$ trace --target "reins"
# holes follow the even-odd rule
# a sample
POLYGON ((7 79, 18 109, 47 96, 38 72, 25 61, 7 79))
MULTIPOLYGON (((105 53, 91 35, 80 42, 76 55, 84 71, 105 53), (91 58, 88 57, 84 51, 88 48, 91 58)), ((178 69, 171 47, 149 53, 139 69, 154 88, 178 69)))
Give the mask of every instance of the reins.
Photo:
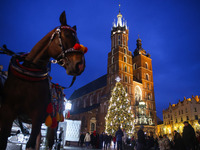
MULTIPOLYGON (((14 75, 22 79, 24 79, 30 81, 38 81, 46 79, 50 71, 50 68, 46 67, 46 72, 44 72, 44 70, 28 68, 23 66, 18 62, 26 62, 27 64, 31 64, 37 66, 35 63, 25 60, 25 59, 24 55, 21 55, 21 53, 16 53, 10 50, 4 45, 2 49, 0 46, 0 54, 6 54, 12 57, 10 65, 10 69, 14 75)), ((83 53, 83 54, 87 52, 87 48, 81 45, 77 44, 72 48, 66 49, 65 50, 62 43, 61 34, 61 29, 67 29, 72 31, 78 43, 80 43, 79 42, 76 35, 76 31, 72 28, 68 26, 59 26, 61 27, 57 27, 55 31, 52 35, 49 42, 48 47, 50 46, 51 42, 55 39, 56 35, 58 35, 59 43, 59 45, 62 51, 57 57, 55 60, 52 60, 49 62, 54 64, 56 63, 60 65, 60 66, 64 66, 65 62, 64 59, 68 59, 67 57, 67 53, 72 52, 76 52, 83 53)), ((76 79, 76 76, 73 76, 73 78, 69 87, 65 87, 61 86, 65 89, 69 88, 72 86, 76 79)))

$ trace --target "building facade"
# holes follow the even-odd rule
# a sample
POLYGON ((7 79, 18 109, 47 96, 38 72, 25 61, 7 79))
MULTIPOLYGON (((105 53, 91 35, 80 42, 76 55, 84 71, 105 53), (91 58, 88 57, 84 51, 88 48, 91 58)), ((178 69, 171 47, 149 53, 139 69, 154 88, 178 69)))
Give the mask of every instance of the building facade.
POLYGON ((180 101, 176 104, 169 104, 169 106, 167 109, 163 110, 163 124, 157 126, 157 131, 158 135, 162 135, 166 134, 170 137, 174 136, 173 135, 173 131, 175 130, 180 133, 182 134, 184 125, 183 121, 188 121, 193 127, 196 130, 194 131, 200 130, 200 126, 198 122, 198 121, 200 117, 200 100, 199 102, 200 96, 192 96, 192 98, 189 98, 187 99, 184 97, 183 101, 180 101))
POLYGON ((105 117, 107 113, 111 92, 116 83, 115 78, 119 76, 124 87, 126 91, 131 102, 132 111, 135 119, 132 121, 134 122, 136 131, 137 131, 140 125, 145 125, 145 132, 149 133, 150 131, 155 132, 155 127, 157 122, 155 101, 154 92, 153 74, 152 65, 152 61, 150 56, 142 47, 142 43, 139 37, 136 42, 136 48, 132 53, 128 46, 129 32, 126 21, 122 21, 123 19, 120 10, 117 16, 117 23, 113 22, 111 33, 111 50, 108 54, 107 65, 107 74, 101 77, 74 91, 70 98, 68 99, 72 101, 72 119, 77 119, 82 121, 82 131, 89 131, 91 132, 95 130, 99 133, 105 131, 105 117))

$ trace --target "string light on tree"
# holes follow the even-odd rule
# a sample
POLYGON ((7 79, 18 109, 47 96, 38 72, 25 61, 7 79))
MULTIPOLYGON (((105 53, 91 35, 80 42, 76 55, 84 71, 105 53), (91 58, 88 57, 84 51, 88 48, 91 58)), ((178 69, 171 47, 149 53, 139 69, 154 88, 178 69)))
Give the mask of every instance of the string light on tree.
POLYGON ((134 127, 133 122, 134 118, 131 110, 130 101, 128 98, 128 94, 126 93, 125 89, 121 83, 120 82, 121 79, 118 76, 115 80, 117 81, 115 86, 113 89, 109 103, 108 111, 106 117, 105 116, 106 124, 106 131, 109 135, 110 134, 114 135, 116 131, 117 131, 119 126, 124 129, 128 132, 132 132, 134 127))

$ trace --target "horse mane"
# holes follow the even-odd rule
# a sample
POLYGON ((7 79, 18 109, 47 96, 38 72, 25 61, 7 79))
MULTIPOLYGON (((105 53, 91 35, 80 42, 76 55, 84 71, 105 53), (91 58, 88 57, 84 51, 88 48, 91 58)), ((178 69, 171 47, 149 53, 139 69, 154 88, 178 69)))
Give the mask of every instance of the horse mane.
MULTIPOLYGON (((41 56, 41 55, 45 53, 46 49, 48 48, 48 44, 50 40, 51 36, 53 33, 54 31, 55 33, 56 28, 55 28, 46 35, 37 43, 36 44, 32 49, 31 51, 26 58, 26 60, 34 63, 37 63, 37 61, 41 56)), ((48 59, 50 58, 45 58, 48 59)))

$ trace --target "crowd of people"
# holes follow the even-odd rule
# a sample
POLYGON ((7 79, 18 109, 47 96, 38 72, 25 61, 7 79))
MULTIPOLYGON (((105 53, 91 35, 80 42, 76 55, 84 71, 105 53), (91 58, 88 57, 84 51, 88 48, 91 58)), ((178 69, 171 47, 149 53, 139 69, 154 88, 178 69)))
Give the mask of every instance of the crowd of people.
POLYGON ((110 148, 111 144, 112 141, 114 149, 121 150, 200 150, 200 133, 199 131, 195 132, 192 126, 186 121, 184 123, 184 127, 182 135, 175 130, 173 136, 174 137, 170 140, 167 136, 168 135, 159 136, 158 138, 154 137, 152 131, 148 137, 143 131, 145 126, 141 125, 140 128, 137 133, 137 139, 133 136, 129 139, 125 131, 126 130, 123 130, 119 127, 118 131, 115 134, 115 136, 113 136, 104 132, 100 134, 96 133, 96 131, 94 131, 90 136, 89 132, 85 133, 87 134, 81 133, 79 142, 79 146, 88 148, 99 149, 104 149, 106 150, 110 148))

